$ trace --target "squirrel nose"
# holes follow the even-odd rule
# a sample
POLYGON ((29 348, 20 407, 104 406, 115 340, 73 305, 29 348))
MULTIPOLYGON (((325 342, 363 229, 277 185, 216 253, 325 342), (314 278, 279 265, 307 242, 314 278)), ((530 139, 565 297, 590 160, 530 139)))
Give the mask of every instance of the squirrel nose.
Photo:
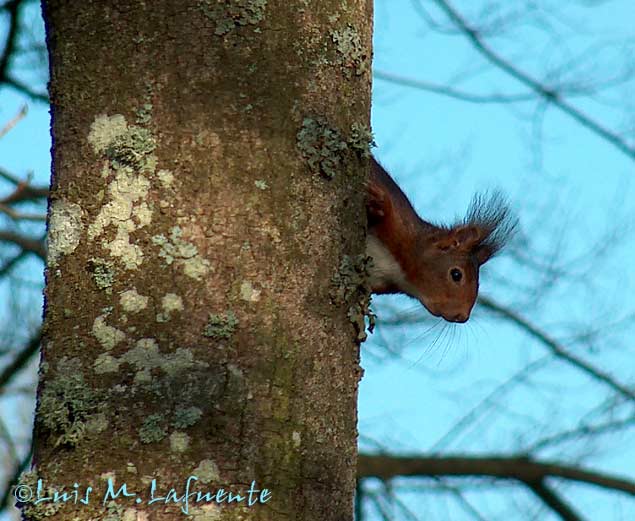
POLYGON ((456 314, 446 318, 448 321, 458 323, 465 323, 469 318, 469 314, 467 313, 458 313, 456 314))

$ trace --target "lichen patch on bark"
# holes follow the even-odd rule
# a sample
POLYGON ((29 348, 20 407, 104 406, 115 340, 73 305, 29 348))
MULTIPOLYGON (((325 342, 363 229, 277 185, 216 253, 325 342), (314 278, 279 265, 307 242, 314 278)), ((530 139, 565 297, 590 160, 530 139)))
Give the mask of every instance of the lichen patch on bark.
POLYGON ((106 350, 112 350, 118 343, 123 341, 126 337, 124 332, 106 323, 106 313, 95 318, 92 328, 92 334, 106 350))
POLYGON ((48 239, 47 264, 50 268, 56 266, 58 261, 62 256, 73 252, 79 244, 83 229, 82 218, 83 211, 79 205, 61 200, 54 200, 51 205, 50 215, 48 229, 48 239))
POLYGON ((154 152, 157 143, 148 129, 133 125, 128 125, 123 115, 119 114, 112 116, 100 115, 95 118, 88 136, 88 140, 96 154, 106 160, 101 174, 106 176, 107 186, 105 197, 106 201, 93 221, 88 228, 88 239, 92 241, 98 239, 111 227, 115 227, 115 238, 103 240, 101 246, 110 251, 110 256, 119 258, 126 269, 130 270, 137 269, 143 262, 143 250, 131 237, 131 233, 150 224, 152 220, 152 208, 146 201, 151 185, 149 176, 156 171, 157 158, 154 152))

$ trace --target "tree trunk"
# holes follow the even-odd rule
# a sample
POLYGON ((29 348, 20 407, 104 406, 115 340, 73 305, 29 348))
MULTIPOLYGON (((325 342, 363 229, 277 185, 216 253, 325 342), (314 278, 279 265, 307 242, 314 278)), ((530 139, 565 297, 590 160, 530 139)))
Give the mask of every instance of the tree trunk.
POLYGON ((55 519, 148 519, 183 519, 185 511, 197 519, 274 519, 351 520, 356 461, 356 397, 359 375, 357 338, 365 309, 361 257, 364 247, 363 183, 367 167, 372 1, 163 0, 150 2, 48 0, 43 2, 51 69, 53 164, 43 357, 36 418, 34 470, 22 484, 66 491, 68 496, 23 504, 26 518, 57 512, 55 519))

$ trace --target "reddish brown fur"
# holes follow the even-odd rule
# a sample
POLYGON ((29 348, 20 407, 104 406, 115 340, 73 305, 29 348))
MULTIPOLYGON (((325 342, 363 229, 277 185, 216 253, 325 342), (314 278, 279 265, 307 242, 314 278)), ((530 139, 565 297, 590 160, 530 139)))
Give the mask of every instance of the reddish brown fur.
POLYGON ((432 314, 453 322, 465 322, 469 317, 478 294, 479 268, 501 249, 513 233, 516 223, 500 194, 495 192, 490 198, 475 197, 464 221, 451 227, 436 226, 421 219, 399 187, 389 175, 373 158, 368 188, 367 210, 369 227, 368 232, 367 250, 374 258, 375 266, 371 272, 371 288, 374 293, 404 293, 418 299, 432 314))

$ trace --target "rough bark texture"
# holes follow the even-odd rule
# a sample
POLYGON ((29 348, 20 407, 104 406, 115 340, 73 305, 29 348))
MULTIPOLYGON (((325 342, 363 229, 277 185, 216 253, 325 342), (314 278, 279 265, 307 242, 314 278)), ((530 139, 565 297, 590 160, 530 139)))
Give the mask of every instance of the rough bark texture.
POLYGON ((49 219, 49 249, 42 373, 37 410, 35 470, 25 481, 77 493, 68 500, 25 504, 24 513, 33 519, 55 512, 56 518, 109 519, 142 519, 144 510, 153 519, 183 519, 183 508, 197 519, 352 519, 352 498, 356 465, 356 396, 359 371, 354 317, 355 261, 364 244, 363 180, 368 166, 363 156, 369 119, 371 0, 289 2, 285 0, 48 1, 43 2, 50 56, 54 171, 49 219), (242 491, 243 501, 228 505, 228 497, 185 498, 189 476, 189 492, 242 491), (123 486, 130 495, 102 503, 110 485, 123 486), (255 504, 248 507, 247 491, 252 483, 271 494, 251 494, 255 504), (164 497, 173 486, 177 494, 148 505, 150 497, 164 497))

